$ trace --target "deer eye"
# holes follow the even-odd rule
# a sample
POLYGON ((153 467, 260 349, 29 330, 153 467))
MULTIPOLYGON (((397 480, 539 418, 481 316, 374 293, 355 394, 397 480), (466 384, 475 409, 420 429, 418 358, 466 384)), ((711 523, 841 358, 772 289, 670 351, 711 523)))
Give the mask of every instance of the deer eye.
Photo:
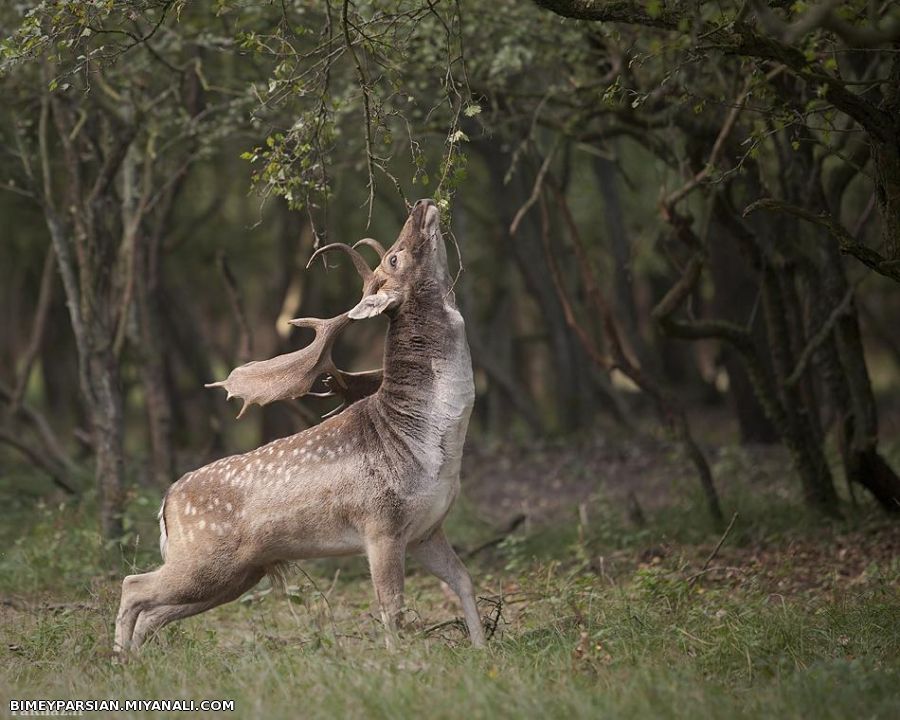
POLYGON ((392 255, 389 259, 389 263, 391 267, 396 268, 398 260, 397 256, 396 255, 392 255))

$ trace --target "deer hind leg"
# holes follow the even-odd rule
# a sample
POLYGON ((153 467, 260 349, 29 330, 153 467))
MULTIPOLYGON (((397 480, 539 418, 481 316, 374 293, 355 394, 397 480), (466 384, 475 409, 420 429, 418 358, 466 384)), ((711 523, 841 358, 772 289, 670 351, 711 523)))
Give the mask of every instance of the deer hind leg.
POLYGON ((213 601, 190 603, 175 605, 160 605, 149 608, 141 612, 135 626, 132 641, 132 646, 135 650, 141 647, 148 638, 156 633, 164 626, 173 621, 198 614, 219 604, 213 601))
POLYGON ((382 620, 386 630, 385 639, 386 645, 389 650, 395 649, 398 620, 404 604, 403 596, 405 573, 405 543, 395 538, 380 537, 369 542, 367 546, 367 555, 377 601, 379 606, 382 620))
POLYGON ((478 647, 484 646, 485 642, 481 619, 477 609, 473 586, 470 575, 446 538, 442 528, 438 528, 430 537, 415 545, 410 546, 411 555, 428 571, 449 585, 460 599, 472 645, 478 647))
POLYGON ((119 628, 117 624, 117 649, 138 649, 147 638, 172 621, 197 614, 235 599, 258 582, 265 572, 260 568, 247 569, 223 574, 217 574, 204 567, 188 570, 167 564, 154 573, 146 574, 152 577, 142 583, 142 591, 129 606, 127 618, 130 627, 122 626, 122 642, 119 642, 119 628))
POLYGON ((131 646, 135 625, 140 613, 152 599, 156 583, 160 570, 138 575, 127 575, 123 581, 120 604, 116 619, 114 649, 117 653, 128 650, 131 646))

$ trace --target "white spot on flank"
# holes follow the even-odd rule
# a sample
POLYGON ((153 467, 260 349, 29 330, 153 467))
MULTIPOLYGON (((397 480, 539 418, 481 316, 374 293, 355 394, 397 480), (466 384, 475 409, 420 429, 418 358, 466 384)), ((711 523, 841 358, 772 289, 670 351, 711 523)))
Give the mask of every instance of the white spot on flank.
POLYGON ((203 519, 201 519, 198 524, 198 525, 201 530, 205 528, 206 524, 206 521, 203 519))
POLYGON ((213 502, 214 502, 214 505, 218 506, 219 504, 219 498, 215 498, 213 502))
POLYGON ((232 504, 229 502, 227 502, 225 507, 228 512, 231 512, 233 508, 232 509, 232 504))
POLYGON ((193 542, 194 540, 194 534, 193 530, 189 530, 188 533, 188 540, 189 542, 193 542))

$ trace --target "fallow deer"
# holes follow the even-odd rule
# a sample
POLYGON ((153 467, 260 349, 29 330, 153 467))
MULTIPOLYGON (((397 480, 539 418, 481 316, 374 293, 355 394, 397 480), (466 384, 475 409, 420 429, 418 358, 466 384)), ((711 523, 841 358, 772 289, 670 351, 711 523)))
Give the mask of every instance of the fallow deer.
POLYGON ((213 384, 244 400, 241 415, 250 403, 262 404, 309 394, 316 380, 324 377, 328 388, 345 398, 341 411, 314 427, 243 454, 224 458, 185 475, 168 490, 159 513, 160 547, 164 563, 158 570, 124 578, 114 640, 118 650, 135 649, 164 625, 236 599, 267 574, 276 575, 286 563, 303 559, 366 554, 389 648, 403 604, 406 552, 453 589, 460 599, 472 645, 485 644, 471 578, 445 536, 442 524, 459 490, 460 462, 474 395, 472 368, 463 319, 455 305, 437 207, 430 199, 416 202, 395 244, 387 251, 370 239, 360 241, 376 249, 381 262, 373 272, 353 246, 334 244, 319 248, 310 259, 337 249, 349 255, 364 282, 363 297, 353 309, 330 319, 298 319, 291 323, 316 330, 315 340, 302 350, 235 368, 225 381, 213 384), (346 373, 335 368, 330 352, 340 331, 353 321, 381 314, 389 318, 382 372, 346 373))

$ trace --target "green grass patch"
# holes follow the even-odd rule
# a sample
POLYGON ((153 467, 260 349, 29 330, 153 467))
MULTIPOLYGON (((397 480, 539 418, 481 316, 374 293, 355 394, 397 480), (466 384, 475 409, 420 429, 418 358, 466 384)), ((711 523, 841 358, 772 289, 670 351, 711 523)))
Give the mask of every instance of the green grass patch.
MULTIPOLYGON (((120 577, 156 565, 155 493, 136 493, 130 498, 125 549, 104 543, 96 533, 93 502, 50 504, 35 499, 19 511, 0 560, 0 697, 7 698, 228 699, 237 702, 234 717, 499 718, 890 718, 900 716, 900 563, 893 554, 876 551, 897 541, 893 523, 861 513, 824 525, 798 520, 796 505, 777 497, 725 497, 726 507, 740 504, 742 514, 720 552, 706 568, 703 564, 720 534, 690 502, 651 513, 639 528, 599 496, 587 505, 585 526, 576 517, 543 527, 526 527, 470 560, 491 638, 486 651, 471 650, 460 625, 450 622, 460 613, 435 580, 411 569, 407 589, 408 612, 400 651, 386 652, 363 561, 307 562, 286 596, 261 588, 230 605, 170 626, 126 664, 110 653, 120 577), (775 500, 785 502, 783 511, 771 511, 775 500)), ((497 533, 463 502, 450 518, 449 533, 462 548, 477 547, 497 533)))

